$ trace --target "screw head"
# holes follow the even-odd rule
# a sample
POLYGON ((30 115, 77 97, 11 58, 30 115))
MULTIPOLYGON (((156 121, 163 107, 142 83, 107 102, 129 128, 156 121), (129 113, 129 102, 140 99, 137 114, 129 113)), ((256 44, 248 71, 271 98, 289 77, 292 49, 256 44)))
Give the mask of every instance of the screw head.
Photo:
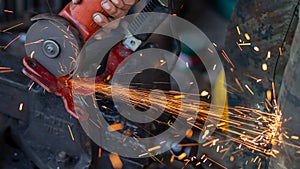
POLYGON ((54 58, 58 56, 60 52, 60 48, 59 46, 55 41, 51 40, 46 40, 45 42, 44 40, 43 47, 43 51, 46 56, 50 58, 54 58))

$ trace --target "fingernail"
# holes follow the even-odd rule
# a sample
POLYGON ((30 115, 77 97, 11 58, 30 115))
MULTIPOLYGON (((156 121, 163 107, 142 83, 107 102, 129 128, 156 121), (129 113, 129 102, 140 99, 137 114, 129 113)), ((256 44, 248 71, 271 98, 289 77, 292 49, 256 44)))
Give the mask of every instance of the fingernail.
POLYGON ((95 15, 93 17, 95 22, 97 23, 101 23, 103 21, 101 16, 97 14, 93 14, 95 15))
POLYGON ((79 0, 73 0, 71 1, 75 4, 77 4, 81 1, 79 0))
POLYGON ((101 3, 103 8, 107 10, 111 9, 110 8, 110 5, 106 2, 108 1, 102 1, 102 3, 101 3))
POLYGON ((119 4, 119 0, 112 0, 113 3, 117 5, 119 4))
POLYGON ((134 0, 125 0, 124 3, 128 5, 134 5, 136 1, 134 0))

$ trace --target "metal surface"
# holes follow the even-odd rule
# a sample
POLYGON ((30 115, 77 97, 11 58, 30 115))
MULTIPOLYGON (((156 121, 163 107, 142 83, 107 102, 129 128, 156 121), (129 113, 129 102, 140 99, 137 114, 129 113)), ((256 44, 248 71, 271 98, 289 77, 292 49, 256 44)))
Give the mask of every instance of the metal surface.
POLYGON ((123 45, 127 48, 133 51, 135 51, 139 48, 142 43, 142 41, 138 39, 133 36, 129 36, 131 37, 127 37, 123 42, 123 45))
POLYGON ((237 89, 239 88, 235 81, 235 77, 239 79, 241 85, 248 85, 253 91, 254 95, 247 91, 229 95, 230 99, 230 104, 234 105, 247 106, 253 108, 257 107, 257 102, 262 108, 266 97, 266 90, 271 89, 271 82, 275 82, 277 88, 276 93, 278 93, 280 88, 283 71, 289 57, 290 49, 295 32, 298 20, 297 11, 298 0, 280 0, 275 3, 272 1, 259 1, 239 0, 235 9, 229 26, 227 31, 227 35, 225 44, 227 44, 225 50, 233 63, 234 67, 224 60, 226 70, 228 83, 237 89), (251 45, 241 46, 242 52, 237 45, 240 39, 246 43, 250 41, 251 45), (251 36, 251 40, 247 41, 244 36, 245 32, 251 36), (265 62, 268 66, 267 70, 262 70, 262 66, 265 62), (258 84, 252 77, 262 80, 258 84), (259 49, 259 51, 253 50, 256 45, 259 49), (237 26, 239 27, 241 34, 238 33, 237 26), (269 51, 271 55, 269 59, 267 56, 269 51), (234 70, 232 73, 230 70, 231 66, 234 70), (255 8, 248 8, 251 6, 255 8), (281 56, 279 47, 281 49, 281 56))
MULTIPOLYGON (((272 90, 272 82, 274 82, 276 89, 275 93, 278 93, 281 86, 281 81, 286 64, 290 57, 291 45, 294 37, 298 19, 297 13, 299 0, 279 0, 275 2, 270 0, 259 1, 253 0, 238 0, 227 31, 225 51, 232 61, 232 65, 225 61, 227 83, 233 87, 229 91, 236 89, 239 91, 229 95, 229 106, 243 106, 249 108, 260 109, 265 112, 266 107, 265 105, 267 96, 266 94, 267 90, 272 90), (251 36, 251 40, 247 40, 245 33, 251 36), (262 67, 264 64, 268 66, 263 71, 262 67), (240 89, 237 80, 238 80, 243 90, 240 89), (250 43, 250 45, 244 45, 241 43, 250 43), (236 44, 241 44, 240 46, 236 44), (245 86, 247 85, 249 89, 245 86)), ((268 168, 270 157, 261 155, 256 152, 241 152, 234 154, 235 162, 231 163, 228 156, 225 159, 230 168, 258 168, 257 164, 250 164, 246 165, 243 161, 249 161, 257 156, 262 159, 260 168, 268 168)), ((233 148, 230 152, 235 152, 233 148)))
MULTIPOLYGON (((300 63, 300 50, 299 46, 300 32, 300 22, 298 24, 293 41, 290 52, 289 60, 284 71, 282 82, 278 98, 278 103, 283 115, 283 119, 291 119, 287 122, 283 123, 283 127, 287 132, 291 136, 299 136, 300 134, 299 128, 300 128, 299 118, 300 108, 300 99, 299 95, 300 91, 300 77, 299 75, 300 71, 299 67, 300 63)), ((299 168, 300 162, 300 157, 297 151, 298 147, 289 146, 289 144, 294 145, 300 145, 300 140, 296 139, 297 140, 292 140, 282 136, 282 141, 286 144, 277 144, 273 147, 281 152, 277 156, 277 158, 272 158, 270 161, 270 168, 279 169, 295 169, 299 168)))

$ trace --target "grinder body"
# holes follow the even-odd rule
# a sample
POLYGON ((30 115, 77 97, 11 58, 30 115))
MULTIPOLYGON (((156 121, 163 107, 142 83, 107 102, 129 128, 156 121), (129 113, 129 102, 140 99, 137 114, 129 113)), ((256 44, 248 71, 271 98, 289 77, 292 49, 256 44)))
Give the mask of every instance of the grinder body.
POLYGON ((59 14, 61 16, 66 19, 75 26, 80 33, 82 37, 83 40, 86 41, 100 28, 93 20, 93 14, 97 12, 101 13, 104 15, 108 16, 106 12, 103 9, 101 5, 101 1, 97 0, 81 0, 81 4, 74 4, 71 2, 67 5, 64 8, 59 14))

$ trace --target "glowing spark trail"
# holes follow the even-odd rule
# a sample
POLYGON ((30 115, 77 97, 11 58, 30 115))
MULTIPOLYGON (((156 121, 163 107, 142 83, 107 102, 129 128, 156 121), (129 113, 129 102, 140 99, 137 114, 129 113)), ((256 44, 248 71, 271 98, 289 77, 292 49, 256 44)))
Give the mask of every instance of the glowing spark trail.
POLYGON ((8 13, 12 13, 13 15, 14 11, 10 10, 3 10, 3 12, 8 13))
POLYGON ((13 42, 20 38, 20 35, 19 35, 12 40, 3 48, 4 50, 8 48, 13 42))
POLYGON ((74 136, 72 131, 70 125, 68 125, 68 128, 72 141, 74 141, 74 136))
POLYGON ((6 67, 0 67, 0 73, 7 73, 14 72, 14 70, 10 69, 12 68, 6 67))
POLYGON ((16 25, 15 25, 4 30, 0 30, 0 32, 4 32, 3 33, 18 27, 24 24, 25 23, 20 23, 16 25))

